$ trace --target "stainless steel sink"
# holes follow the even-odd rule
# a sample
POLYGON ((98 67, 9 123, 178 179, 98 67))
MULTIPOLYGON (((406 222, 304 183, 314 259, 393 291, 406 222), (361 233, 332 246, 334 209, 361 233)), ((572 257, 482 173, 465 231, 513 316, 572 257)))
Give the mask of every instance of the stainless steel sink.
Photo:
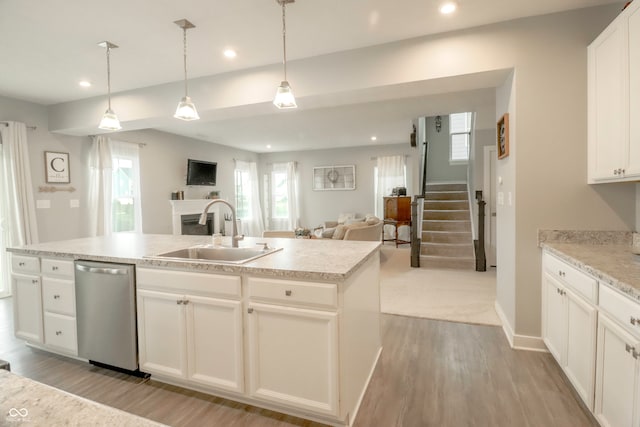
POLYGON ((283 248, 244 247, 236 248, 230 247, 203 245, 196 246, 160 254, 153 256, 147 258, 157 258, 171 260, 188 260, 235 264, 242 264, 281 250, 283 248))

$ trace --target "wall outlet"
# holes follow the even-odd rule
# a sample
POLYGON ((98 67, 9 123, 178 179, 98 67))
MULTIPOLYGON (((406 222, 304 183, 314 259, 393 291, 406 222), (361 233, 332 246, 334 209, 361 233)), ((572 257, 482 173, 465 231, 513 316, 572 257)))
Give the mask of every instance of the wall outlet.
POLYGON ((50 200, 46 199, 40 199, 36 200, 36 208, 39 209, 49 209, 51 206, 50 200))
POLYGON ((70 208, 79 208, 80 204, 78 199, 70 199, 70 208))

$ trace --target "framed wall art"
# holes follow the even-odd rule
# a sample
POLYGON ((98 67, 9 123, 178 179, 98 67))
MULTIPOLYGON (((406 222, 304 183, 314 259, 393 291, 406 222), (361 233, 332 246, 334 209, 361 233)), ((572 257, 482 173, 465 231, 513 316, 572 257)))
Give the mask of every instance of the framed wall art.
POLYGON ((313 190, 319 191, 328 190, 355 190, 355 165, 341 165, 339 166, 322 166, 313 168, 313 190))
POLYGON ((66 184, 70 183, 69 153, 66 153, 44 151, 45 159, 45 173, 46 183, 62 184, 66 184))
POLYGON ((502 117, 497 123, 497 149, 498 159, 506 158, 509 154, 509 114, 505 113, 502 117))

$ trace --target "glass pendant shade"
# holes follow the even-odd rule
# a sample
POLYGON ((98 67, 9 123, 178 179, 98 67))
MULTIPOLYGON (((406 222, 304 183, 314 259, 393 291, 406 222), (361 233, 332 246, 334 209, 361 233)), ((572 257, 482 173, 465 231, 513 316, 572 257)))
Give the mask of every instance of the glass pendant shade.
POLYGON ((273 104, 280 109, 286 109, 297 108, 297 106, 294 95, 288 82, 286 80, 281 82, 281 83, 277 90, 276 95, 274 99, 273 104))
POLYGON ((174 117, 186 121, 196 120, 200 119, 194 104, 189 96, 184 96, 181 100, 178 105, 174 117))
POLYGON ((120 122, 116 114, 109 107, 105 112, 101 120, 99 125, 99 129, 114 131, 115 130, 120 130, 121 128, 120 122))

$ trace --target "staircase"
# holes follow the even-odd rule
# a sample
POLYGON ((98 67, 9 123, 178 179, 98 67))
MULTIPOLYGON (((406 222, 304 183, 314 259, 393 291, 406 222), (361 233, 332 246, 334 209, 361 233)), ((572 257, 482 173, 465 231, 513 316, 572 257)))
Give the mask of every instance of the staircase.
POLYGON ((427 268, 443 268, 465 270, 475 270, 475 262, 471 228, 467 186, 464 182, 460 184, 427 184, 425 193, 420 254, 420 265, 427 268))

